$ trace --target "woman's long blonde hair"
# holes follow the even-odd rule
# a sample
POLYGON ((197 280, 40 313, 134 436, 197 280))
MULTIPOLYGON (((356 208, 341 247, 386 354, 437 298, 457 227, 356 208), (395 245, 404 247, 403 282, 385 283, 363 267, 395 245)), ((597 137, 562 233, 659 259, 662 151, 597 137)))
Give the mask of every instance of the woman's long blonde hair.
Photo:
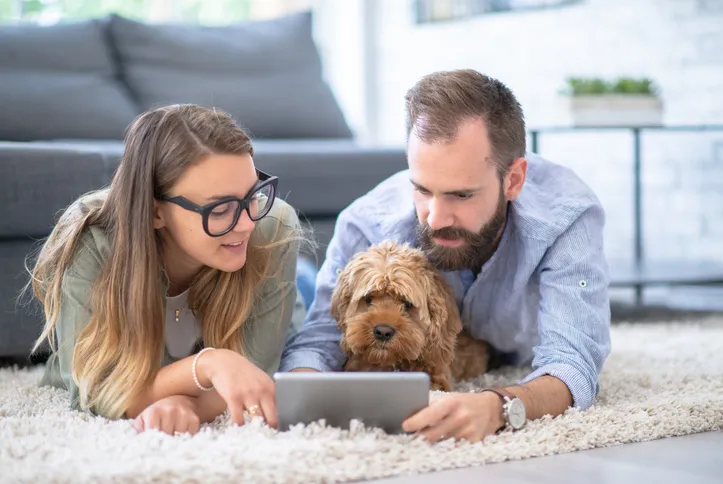
MULTIPOLYGON (((253 147, 247 134, 226 113, 193 105, 174 105, 141 114, 129 127, 125 141, 125 150, 106 197, 96 197, 97 202, 77 203, 65 211, 40 251, 30 281, 35 295, 43 304, 46 324, 34 347, 34 352, 46 339, 53 351, 57 351, 54 330, 59 313, 63 277, 74 259, 82 233, 90 225, 100 226, 109 236, 110 252, 94 285, 90 302, 91 319, 78 335, 73 352, 72 375, 79 388, 81 405, 109 418, 122 417, 132 398, 151 382, 160 367, 164 344, 161 244, 153 225, 155 196, 167 193, 187 168, 213 153, 253 155, 253 147)), ((201 321, 204 345, 243 352, 240 331, 250 312, 254 301, 254 290, 266 275, 272 246, 287 243, 291 239, 266 241, 259 240, 258 231, 253 232, 248 248, 247 262, 240 271, 228 273, 206 267, 195 276, 189 291, 189 307, 201 321)))

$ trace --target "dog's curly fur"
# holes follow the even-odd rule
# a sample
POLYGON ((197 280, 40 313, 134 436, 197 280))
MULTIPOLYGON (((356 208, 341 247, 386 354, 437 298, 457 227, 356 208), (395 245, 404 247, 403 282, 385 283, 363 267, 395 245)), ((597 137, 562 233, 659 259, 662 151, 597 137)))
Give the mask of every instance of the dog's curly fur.
POLYGON ((452 381, 465 380, 487 371, 490 353, 486 343, 472 338, 462 327, 459 312, 450 289, 442 276, 429 262, 421 250, 388 240, 354 255, 340 274, 331 300, 331 312, 342 332, 341 346, 347 357, 344 371, 422 371, 429 374, 432 390, 451 391, 452 381))

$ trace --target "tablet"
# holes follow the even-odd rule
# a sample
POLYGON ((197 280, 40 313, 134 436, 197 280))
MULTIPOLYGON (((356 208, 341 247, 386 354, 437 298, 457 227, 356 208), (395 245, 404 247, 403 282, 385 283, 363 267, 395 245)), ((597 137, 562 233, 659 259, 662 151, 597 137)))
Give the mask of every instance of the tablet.
POLYGON ((278 419, 278 430, 284 431, 299 423, 308 424, 322 419, 326 421, 326 425, 349 430, 351 420, 356 419, 366 426, 381 428, 391 434, 403 433, 402 426, 403 421, 429 404, 430 380, 429 375, 422 372, 284 372, 273 375, 276 385, 276 404, 278 419))

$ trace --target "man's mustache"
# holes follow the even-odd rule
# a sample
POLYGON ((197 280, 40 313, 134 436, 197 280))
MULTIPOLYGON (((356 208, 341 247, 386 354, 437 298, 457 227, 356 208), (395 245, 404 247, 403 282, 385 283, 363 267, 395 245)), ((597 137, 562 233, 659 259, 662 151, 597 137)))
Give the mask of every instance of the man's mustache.
POLYGON ((430 238, 437 238, 445 240, 451 240, 464 239, 467 241, 473 240, 475 235, 464 229, 459 228, 455 227, 446 227, 441 229, 433 230, 427 226, 425 226, 425 231, 430 238))

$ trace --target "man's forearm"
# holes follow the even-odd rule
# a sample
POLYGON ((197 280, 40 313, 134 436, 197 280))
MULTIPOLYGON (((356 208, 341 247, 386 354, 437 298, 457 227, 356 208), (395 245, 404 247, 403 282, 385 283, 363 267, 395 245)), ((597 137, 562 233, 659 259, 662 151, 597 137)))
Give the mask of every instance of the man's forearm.
POLYGON ((548 415, 555 417, 565 412, 573 403, 572 396, 566 384, 559 379, 549 375, 545 375, 520 385, 515 385, 502 388, 508 393, 520 398, 525 405, 527 418, 533 420, 548 415))

